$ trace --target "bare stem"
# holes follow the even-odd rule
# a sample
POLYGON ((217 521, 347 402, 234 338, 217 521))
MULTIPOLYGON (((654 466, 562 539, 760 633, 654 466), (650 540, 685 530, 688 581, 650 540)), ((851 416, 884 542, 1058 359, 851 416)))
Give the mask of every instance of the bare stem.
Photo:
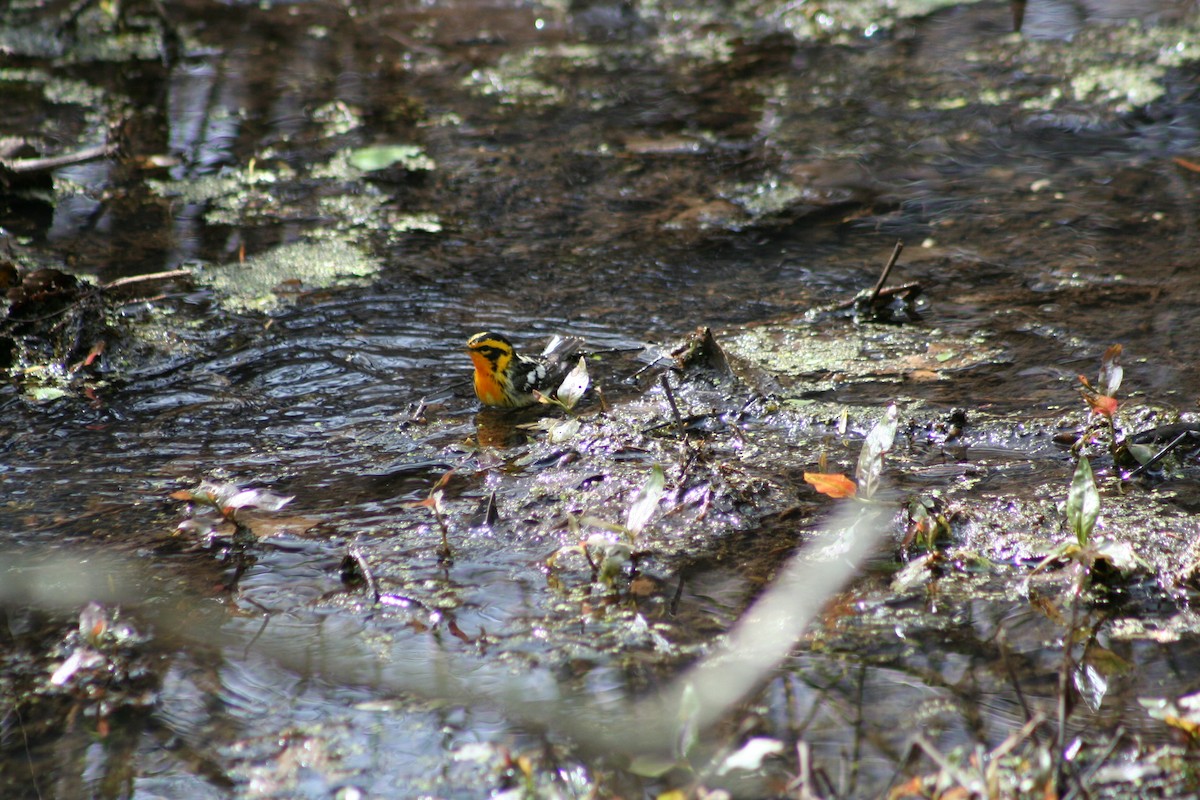
POLYGON ((668 377, 665 373, 660 376, 660 382, 663 388, 669 404, 671 408, 676 425, 681 436, 686 435, 682 418, 675 399, 672 387, 670 385, 668 377))
POLYGON ((874 287, 870 296, 868 306, 873 307, 883 288, 904 247, 903 241, 898 238, 891 255, 884 267, 874 287))

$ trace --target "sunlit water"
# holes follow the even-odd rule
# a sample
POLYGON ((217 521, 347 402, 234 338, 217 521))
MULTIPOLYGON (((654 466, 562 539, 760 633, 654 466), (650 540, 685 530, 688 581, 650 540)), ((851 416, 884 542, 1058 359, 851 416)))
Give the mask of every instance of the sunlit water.
MULTIPOLYGON (((1197 144, 1195 101, 1123 129, 1086 111, 1011 117, 1003 104, 966 121, 896 100, 878 80, 896 70, 947 70, 963 50, 1003 34, 1003 25, 935 16, 905 55, 886 41, 859 41, 857 51, 744 43, 727 75, 637 49, 648 29, 601 16, 603 35, 559 75, 565 102, 546 81, 516 85, 522 69, 500 67, 532 48, 586 42, 588 26, 560 19, 539 35, 532 8, 459 5, 442 9, 365 7, 360 18, 318 5, 208 6, 172 3, 192 47, 169 71, 149 60, 129 76, 110 65, 116 90, 137 99, 155 81, 161 126, 136 141, 180 160, 159 178, 194 179, 256 160, 285 184, 263 207, 206 219, 207 201, 156 196, 133 174, 95 164, 66 173, 85 188, 59 203, 37 247, 103 279, 202 263, 232 263, 344 223, 313 199, 336 191, 307 172, 337 150, 385 141, 419 142, 438 165, 431 175, 385 183, 375 205, 437 214, 441 231, 394 236, 374 221, 351 234, 380 260, 381 272, 353 287, 322 290, 265 314, 224 315, 204 288, 174 299, 210 321, 179 336, 194 345, 119 372, 96 400, 29 405, 11 389, 5 401, 3 538, 22 548, 111 549, 134 560, 140 625, 162 628, 165 679, 152 716, 118 721, 128 739, 107 753, 76 732, 53 745, 7 748, 33 762, 43 796, 225 796, 324 797, 351 785, 373 796, 477 797, 502 785, 490 745, 517 753, 543 748, 541 721, 568 701, 613 708, 661 683, 732 622, 810 523, 744 535, 682 565, 651 567, 652 589, 634 603, 613 603, 549 576, 544 560, 567 540, 506 526, 455 529, 453 562, 439 560, 440 531, 418 503, 449 468, 464 476, 448 487, 458 511, 520 489, 486 475, 506 454, 483 454, 462 344, 477 329, 508 331, 531 351, 554 333, 581 335, 598 351, 670 344, 699 325, 726 326, 801 313, 869 288, 898 236, 909 244, 897 280, 925 283, 928 336, 986 328, 1006 347, 1007 361, 954 382, 902 390, 939 406, 1043 413, 1113 340, 1126 344, 1140 391, 1184 406, 1196 395, 1195 178, 1168 161, 1197 144), (168 494, 206 479, 251 484, 296 497, 283 513, 250 524, 262 538, 243 555, 204 547, 173 531, 184 511, 168 494), (383 606, 341 579, 342 559, 353 546, 370 556, 383 606), (781 200, 777 180, 813 169, 812 198, 781 200), (540 628, 578 617, 578 632, 546 638, 540 628), (348 106, 363 124, 341 134, 335 122, 348 106), (638 613, 659 627, 643 630, 627 623, 638 613), (428 422, 408 420, 424 400, 428 422), (120 202, 93 197, 110 186, 120 202)), ((820 763, 849 794, 879 792, 904 764, 913 720, 945 747, 1002 741, 1032 713, 1052 716, 1063 629, 981 586, 978 602, 918 609, 902 637, 869 578, 843 624, 866 626, 876 652, 798 652, 765 687, 757 733, 810 744, 820 763)), ((1138 710, 1137 697, 1188 691, 1191 644, 1109 643, 1138 673, 1116 680, 1099 712, 1077 716, 1071 733, 1144 719, 1148 739, 1164 735, 1138 710)), ((1065 466, 1052 441, 1012 436, 954 461, 1010 485, 1065 466)), ((638 396, 637 363, 614 355, 596 378, 613 397, 638 396)), ((563 786, 582 786, 605 759, 573 754, 561 762, 563 786)), ((841 388, 835 400, 885 404, 891 386, 841 388)), ((1036 35, 1072 35, 1080 19, 1031 18, 1036 35)), ((10 778, 4 796, 37 796, 24 778, 10 778)), ((540 465, 507 464, 510 475, 529 477, 540 465)))

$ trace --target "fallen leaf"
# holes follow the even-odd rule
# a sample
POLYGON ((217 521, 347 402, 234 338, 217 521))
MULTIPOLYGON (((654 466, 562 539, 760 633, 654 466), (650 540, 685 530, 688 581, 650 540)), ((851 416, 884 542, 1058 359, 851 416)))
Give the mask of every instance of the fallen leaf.
POLYGON ((665 476, 661 466, 655 465, 648 480, 638 492, 629 509, 625 526, 633 536, 640 534, 657 508, 662 497, 665 483, 665 476))
POLYGON ((836 499, 854 497, 857 492, 857 487, 853 480, 840 473, 810 473, 806 472, 803 476, 804 480, 815 488, 818 492, 836 499))
POLYGON ((580 357, 576 365, 565 378, 558 388, 556 394, 559 401, 565 408, 570 409, 574 408, 582 397, 590 384, 590 379, 584 358, 580 357))

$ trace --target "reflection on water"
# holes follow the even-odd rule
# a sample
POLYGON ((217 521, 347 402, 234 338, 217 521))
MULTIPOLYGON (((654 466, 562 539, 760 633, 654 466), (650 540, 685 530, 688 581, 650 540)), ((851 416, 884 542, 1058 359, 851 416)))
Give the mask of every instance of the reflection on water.
MULTIPOLYGON (((665 420, 657 394, 629 408, 636 431, 591 431, 587 443, 544 449, 525 427, 540 415, 475 410, 462 343, 473 330, 500 329, 530 348, 556 333, 579 335, 604 355, 592 371, 609 399, 638 398, 654 379, 626 351, 669 342, 694 329, 800 314, 870 287, 897 236, 909 244, 900 270, 931 298, 921 337, 986 332, 995 360, 944 380, 851 382, 830 372, 823 401, 873 406, 895 398, 998 416, 1021 408, 1031 427, 1073 401, 1074 383, 1111 341, 1124 342, 1138 392, 1183 407, 1200 393, 1194 287, 1196 172, 1176 160, 1198 147, 1193 63, 1174 60, 1129 92, 1166 87, 1164 96, 1130 116, 1110 84, 1070 96, 1067 55, 1088 59, 1097 19, 1128 19, 1120 3, 1031 4, 1025 29, 1046 44, 1008 36, 1005 4, 958 5, 869 37, 803 39, 786 5, 753 20, 707 8, 554 11, 522 5, 212 4, 183 1, 163 4, 185 46, 178 60, 123 57, 64 63, 21 49, 32 71, 3 78, 19 99, 3 133, 95 143, 105 115, 139 107, 121 134, 127 157, 62 170, 53 220, 29 213, 13 220, 13 251, 107 278, 181 267, 225 266, 228 282, 156 300, 161 321, 85 399, 34 405, 5 389, 0 540, 22 549, 98 547, 135 565, 107 582, 135 587, 137 621, 160 639, 138 655, 162 681, 152 715, 113 710, 101 741, 90 697, 54 696, 29 720, 3 714, 5 796, 325 797, 353 786, 371 796, 474 796, 521 783, 517 756, 534 752, 562 795, 581 794, 602 774, 612 794, 638 795, 668 784, 586 745, 586 717, 645 695, 704 653, 812 530, 820 508, 799 478, 819 451, 841 452, 836 420, 746 419, 724 389, 682 388, 680 402, 718 408, 717 423, 690 444, 647 432, 665 420), (578 551, 580 517, 620 525, 637 488, 612 465, 648 465, 683 452, 668 540, 640 554, 628 587, 605 587, 578 551), (311 242, 351 243, 384 264, 370 284, 338 289, 286 285, 289 302, 267 316, 230 314, 219 293, 247 290, 257 257, 311 242), (174 531, 181 515, 169 492, 207 479, 264 486, 296 497, 281 519, 246 518, 262 542, 196 542, 174 531), (380 143, 419 146, 436 168, 355 173, 343 154, 380 143), (452 470, 441 500, 454 522, 447 559, 428 494, 452 470), (709 456, 746 491, 721 495, 704 477, 709 456), (338 567, 355 547, 374 583, 350 585, 338 567), (421 213, 439 224, 414 231, 404 221, 421 213)), ((945 748, 998 745, 1030 718, 1056 719, 1064 624, 967 563, 926 586, 894 593, 878 570, 840 597, 763 690, 692 754, 698 764, 747 733, 806 744, 846 797, 875 795, 914 763, 912 731, 945 748)), ((1119 726, 1151 743, 1168 737, 1137 699, 1190 692, 1194 644, 1184 611, 1163 594, 1160 642, 1090 618, 1079 622, 1096 679, 1081 684, 1067 736, 1102 739, 1119 726)), ((951 450, 910 430, 906 458, 945 468, 898 480, 922 493, 971 482, 982 506, 1007 492, 1020 499, 1066 474, 1060 448, 1022 423, 951 450)), ((68 656, 60 631, 27 613, 35 591, 7 596, 5 651, 49 674, 68 656)), ((1005 571, 1035 559, 1025 542, 993 550, 981 523, 962 532, 1005 571)), ((1191 52, 1183 30, 1148 28, 1141 34, 1166 53, 1191 52)), ((1161 20, 1192 18, 1166 2, 1154 6, 1161 20)), ((135 8, 123 24, 159 30, 135 8)))

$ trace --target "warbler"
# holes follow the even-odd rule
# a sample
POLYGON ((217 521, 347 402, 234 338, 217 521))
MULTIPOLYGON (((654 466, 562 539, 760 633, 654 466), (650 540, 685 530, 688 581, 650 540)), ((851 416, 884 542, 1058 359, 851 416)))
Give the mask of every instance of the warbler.
POLYGON ((486 407, 519 408, 532 405, 538 401, 534 392, 549 394, 553 384, 555 363, 548 359, 537 359, 518 354, 508 337, 492 332, 482 332, 474 335, 467 341, 467 351, 474 365, 474 389, 477 397, 486 407))

